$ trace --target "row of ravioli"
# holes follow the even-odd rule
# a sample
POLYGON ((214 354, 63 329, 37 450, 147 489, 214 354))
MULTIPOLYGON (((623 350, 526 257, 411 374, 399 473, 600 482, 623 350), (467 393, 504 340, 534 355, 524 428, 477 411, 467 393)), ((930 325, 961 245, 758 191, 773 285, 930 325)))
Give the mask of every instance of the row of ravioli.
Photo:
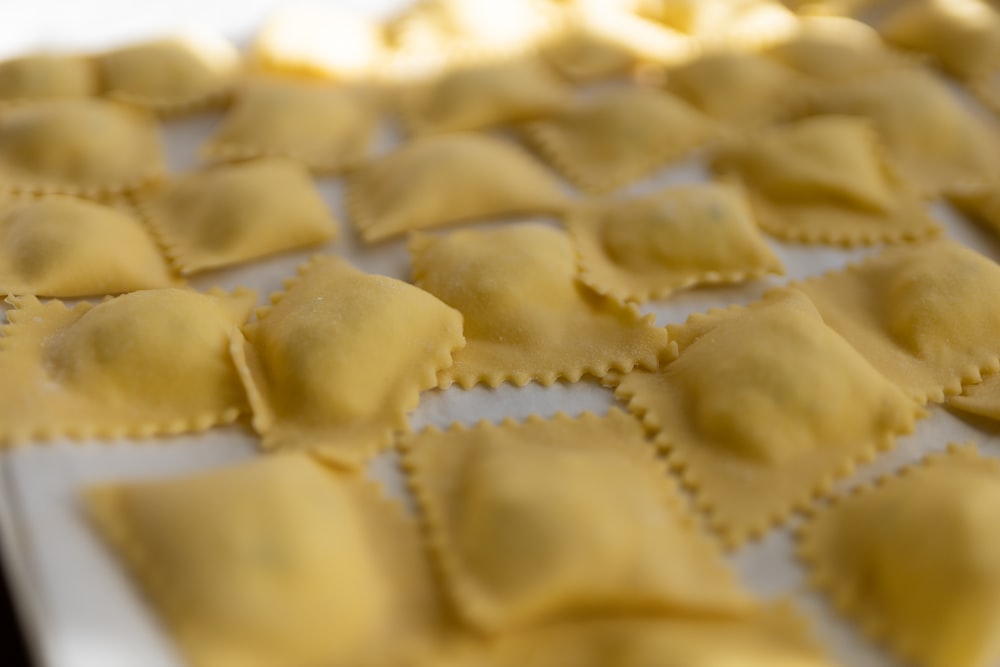
POLYGON ((992 539, 1000 466, 967 445, 931 457, 924 463, 827 503, 836 482, 888 449, 926 414, 923 404, 949 397, 956 408, 998 407, 997 395, 956 392, 985 387, 1000 367, 1000 350, 994 336, 1000 313, 988 298, 1000 285, 1000 266, 960 245, 944 240, 898 246, 842 270, 773 290, 751 306, 713 310, 662 330, 617 303, 581 289, 571 263, 568 238, 554 228, 526 224, 414 239, 415 286, 355 270, 337 258, 316 258, 251 325, 233 329, 248 313, 246 294, 205 295, 179 290, 138 292, 91 307, 23 300, 12 313, 0 357, 23 404, 47 415, 45 435, 149 434, 210 426, 200 401, 235 418, 237 395, 244 391, 264 448, 275 453, 250 463, 185 479, 107 485, 86 492, 91 517, 141 583, 193 665, 212 667, 237 659, 243 664, 504 665, 710 664, 738 658, 747 664, 831 665, 792 609, 751 599, 725 568, 720 553, 763 535, 798 510, 810 516, 800 529, 801 557, 840 609, 900 655, 927 667, 980 667, 994 663, 1000 573, 992 539), (489 424, 400 434, 422 389, 462 382, 578 380, 586 372, 613 386, 629 412, 489 424), (421 514, 421 532, 359 472, 375 450, 397 446, 421 514))
MULTIPOLYGON (((940 233, 924 210, 923 196, 945 194, 974 215, 999 224, 1000 139, 992 126, 971 115, 932 74, 921 69, 903 68, 855 82, 854 91, 840 90, 820 115, 808 115, 718 143, 708 156, 721 188, 679 188, 633 199, 577 199, 523 148, 485 133, 457 132, 422 136, 359 169, 351 176, 348 194, 351 221, 368 242, 449 224, 523 214, 543 214, 563 219, 577 241, 583 274, 596 290, 627 300, 658 298, 694 283, 740 280, 782 270, 778 262, 754 236, 754 224, 780 239, 845 246, 923 239, 940 233)), ((254 260, 274 253, 325 243, 338 232, 304 165, 287 157, 259 157, 218 165, 139 188, 158 144, 151 126, 130 122, 131 111, 93 102, 17 107, 22 119, 9 125, 11 141, 0 144, 0 230, 4 237, 0 292, 75 297, 165 286, 188 274, 254 260), (103 201, 90 204, 46 191, 92 195, 103 201), (108 136, 118 136, 126 149, 108 152, 103 145, 108 136), (85 174, 105 174, 108 180, 88 181, 85 174), (159 246, 169 262, 156 258, 159 246)), ((527 137, 536 137, 538 150, 571 181, 597 183, 627 182, 648 172, 693 149, 711 132, 709 122, 680 100, 648 87, 634 86, 609 90, 565 117, 530 124, 527 137)), ((265 113, 244 127, 287 128, 307 139, 302 111, 329 119, 316 104, 283 101, 278 106, 291 114, 278 119, 265 113)))

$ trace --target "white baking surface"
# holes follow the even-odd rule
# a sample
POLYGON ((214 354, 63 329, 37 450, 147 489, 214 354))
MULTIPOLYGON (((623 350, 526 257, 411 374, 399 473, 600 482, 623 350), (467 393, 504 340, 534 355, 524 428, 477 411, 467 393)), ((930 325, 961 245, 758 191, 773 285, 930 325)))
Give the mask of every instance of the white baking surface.
MULTIPOLYGON (((0 525, 4 562, 31 647, 41 667, 179 667, 184 664, 144 597, 84 520, 78 499, 80 489, 93 483, 170 476, 232 464, 255 456, 255 438, 244 425, 192 435, 136 441, 74 443, 61 441, 18 449, 0 457, 0 525)), ((175 0, 171 2, 0 0, 0 57, 39 48, 99 48, 193 24, 193 20, 243 41, 277 3, 273 0, 175 0)), ((750 588, 764 596, 791 596, 814 623, 819 636, 846 667, 902 667, 831 612, 824 599, 805 589, 803 572, 793 557, 793 546, 787 526, 732 555, 730 560, 750 588)), ((425 392, 411 422, 416 430, 430 423, 443 427, 456 420, 468 423, 538 414, 604 412, 615 403, 612 393, 592 382, 541 386, 425 392)), ((740 286, 692 290, 644 307, 663 324, 683 321, 690 312, 755 300, 770 286, 830 270, 873 251, 869 249, 847 251, 769 241, 786 263, 789 275, 740 286)), ((897 448, 840 485, 845 488, 891 471, 953 441, 977 441, 986 454, 1000 458, 1000 427, 987 421, 963 417, 935 405, 913 435, 898 440, 897 448)), ((365 248, 346 223, 341 180, 325 179, 317 183, 342 226, 341 239, 317 250, 346 257, 365 270, 406 279, 410 262, 402 240, 365 248)), ((196 278, 193 286, 256 287, 262 304, 314 249, 196 278)), ((164 130, 171 169, 181 172, 196 165, 196 149, 210 134, 221 116, 208 115, 168 123, 164 130)), ((941 203, 930 205, 949 235, 995 259, 1000 259, 1000 242, 941 203)), ((698 158, 625 189, 625 194, 646 192, 668 183, 701 180, 706 174, 698 158)), ((369 471, 409 505, 394 455, 387 454, 374 461, 369 471)), ((406 0, 341 1, 334 4, 380 14, 406 0)), ((392 126, 385 127, 379 151, 389 150, 397 141, 392 126)))

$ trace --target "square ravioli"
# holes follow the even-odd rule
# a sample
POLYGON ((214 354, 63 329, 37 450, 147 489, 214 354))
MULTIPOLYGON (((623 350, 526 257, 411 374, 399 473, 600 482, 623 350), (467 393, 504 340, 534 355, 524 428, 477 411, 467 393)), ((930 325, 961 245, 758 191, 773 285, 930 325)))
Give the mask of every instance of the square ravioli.
POLYGON ((960 79, 976 80, 1000 69, 1000 12, 987 0, 914 0, 898 6, 877 24, 880 32, 889 44, 930 55, 941 68, 960 79))
POLYGON ((1000 544, 995 527, 1000 516, 1000 463, 980 455, 974 446, 950 446, 947 453, 932 454, 919 463, 878 480, 877 484, 861 486, 819 511, 799 530, 800 557, 811 571, 812 584, 827 593, 836 607, 858 624, 867 635, 887 644, 905 663, 925 667, 988 667, 1000 661, 1000 544))
POLYGON ((253 39, 248 58, 250 67, 255 70, 273 73, 336 80, 356 80, 375 73, 385 54, 386 45, 381 26, 363 13, 328 4, 287 5, 279 9, 266 20, 253 39))
POLYGON ((257 295, 250 291, 198 293, 192 290, 169 288, 134 292, 93 305, 84 301, 70 308, 59 301, 40 302, 34 297, 7 297, 15 309, 7 311, 7 323, 0 338, 0 365, 4 370, 4 381, 0 386, 0 446, 59 437, 86 438, 144 437, 203 430, 217 424, 233 422, 246 408, 246 397, 228 351, 231 331, 247 319, 257 295))
POLYGON ((163 170, 163 158, 158 126, 153 118, 139 110, 103 100, 83 98, 47 101, 18 105, 0 114, 0 191, 43 193, 49 192, 99 197, 134 190, 159 177, 163 170))
POLYGON ((761 237, 742 192, 736 188, 711 184, 695 184, 671 187, 645 197, 594 202, 580 207, 568 217, 567 224, 578 254, 581 280, 597 292, 624 301, 642 301, 666 297, 676 290, 694 285, 738 282, 785 272, 782 264, 761 237))
POLYGON ((0 294, 33 295, 53 297, 78 297, 121 293, 144 289, 171 287, 177 282, 154 240, 142 223, 123 206, 111 206, 61 195, 49 195, 41 197, 0 197, 0 294))
POLYGON ((196 667, 258 667, 323 665, 327 667, 410 667, 440 629, 440 607, 415 523, 372 482, 328 470, 304 455, 262 457, 236 466, 162 480, 112 483, 86 489, 85 500, 93 523, 140 584, 188 660, 196 667))
POLYGON ((683 615, 735 615, 749 612, 753 604, 726 566, 720 551, 701 530, 646 440, 641 423, 615 409, 603 418, 587 413, 573 420, 561 414, 552 419, 530 418, 527 422, 481 423, 470 429, 456 423, 446 432, 431 428, 402 441, 410 484, 422 511, 432 550, 442 572, 444 584, 459 614, 477 629, 492 633, 592 614, 653 613, 683 615))
POLYGON ((742 182, 746 187, 753 210, 761 227, 771 234, 791 241, 836 244, 847 246, 918 239, 936 235, 941 229, 926 212, 923 204, 899 178, 890 164, 880 141, 869 121, 858 117, 830 115, 807 118, 787 125, 772 127, 723 147, 712 157, 712 168, 722 179, 742 182))
POLYGON ((896 170, 918 193, 930 197, 945 193, 966 190, 995 182, 1000 176, 1000 135, 997 124, 975 114, 958 100, 943 81, 928 70, 913 67, 895 69, 824 88, 813 95, 809 105, 816 112, 865 116, 871 119, 884 142, 896 170))
POLYGON ((542 156, 578 187, 591 192, 604 192, 614 190, 646 176, 663 165, 680 158, 714 138, 716 131, 712 121, 683 101, 667 93, 650 88, 633 86, 613 89, 547 119, 527 124, 525 130, 525 138, 542 156))
POLYGON ((691 62, 666 70, 665 89, 724 125, 739 130, 750 130, 769 123, 782 116, 790 114, 803 101, 805 92, 804 80, 799 73, 775 60, 751 53, 727 51, 706 52, 691 62))
POLYGON ((805 509, 815 497, 829 492, 835 480, 850 474, 857 463, 866 462, 893 445, 895 436, 910 432, 922 409, 872 366, 820 318, 820 313, 806 297, 795 290, 777 289, 749 307, 734 307, 694 315, 683 325, 670 325, 667 330, 680 349, 676 360, 654 372, 625 374, 615 393, 658 434, 656 441, 696 498, 697 506, 708 514, 710 523, 731 549, 760 536, 798 509, 805 509))
POLYGON ((915 64, 913 59, 886 47, 877 31, 861 21, 840 17, 806 16, 798 21, 796 30, 788 37, 765 50, 764 54, 792 68, 816 82, 837 83, 865 76, 888 69, 915 64))
POLYGON ((357 172, 351 179, 348 200, 352 221, 364 241, 377 241, 407 232, 480 219, 521 214, 561 215, 570 203, 558 180, 525 151, 507 141, 481 134, 454 133, 416 138, 357 172))
POLYGON ((420 392, 438 385, 436 373, 452 364, 452 353, 464 345, 462 315, 423 290, 385 276, 363 273, 336 257, 318 257, 300 269, 300 276, 286 282, 286 291, 272 296, 273 306, 258 311, 258 321, 233 334, 232 352, 251 403, 254 429, 261 435, 263 449, 304 449, 333 464, 356 468, 391 442, 395 433, 409 429, 406 414, 417 406, 420 392))
POLYGON ((96 73, 93 63, 85 57, 65 54, 47 53, 38 53, 0 61, 0 108, 7 105, 56 98, 78 98, 96 95, 98 91, 98 85, 96 73))
POLYGON ((496 229, 462 230, 444 236, 414 235, 411 239, 414 283, 460 311, 464 317, 467 346, 455 354, 454 365, 439 373, 442 388, 456 382, 465 389, 479 383, 494 387, 505 381, 523 385, 532 380, 548 385, 560 379, 577 382, 585 373, 601 379, 613 371, 627 372, 636 366, 655 369, 661 361, 672 357, 674 347, 664 329, 655 326, 653 316, 642 316, 633 305, 624 305, 598 294, 578 281, 573 248, 567 233, 542 225, 524 223, 496 229))
POLYGON ((445 667, 773 667, 835 667, 817 644, 804 620, 788 604, 774 604, 748 615, 731 617, 627 616, 600 618, 546 625, 458 646, 450 659, 440 663, 445 667))
POLYGON ((245 262, 272 254, 322 243, 336 236, 337 228, 307 169, 294 161, 278 158, 262 158, 238 163, 219 165, 180 176, 157 188, 137 193, 139 207, 163 243, 171 260, 184 275, 245 262))
POLYGON ((214 134, 202 148, 202 155, 212 161, 234 161, 263 156, 285 157, 298 160, 315 172, 337 172, 356 167, 369 157, 378 121, 378 108, 374 92, 362 86, 339 86, 303 80, 255 79, 246 83, 237 91, 235 101, 214 134))
POLYGON ((205 31, 192 32, 161 38, 126 46, 98 56, 97 61, 106 95, 111 98, 164 114, 173 114, 193 111, 224 102, 230 94, 240 72, 240 55, 233 45, 213 33, 205 31))
POLYGON ((561 110, 571 102, 573 91, 557 74, 538 58, 522 57, 485 64, 459 65, 430 80, 402 86, 398 92, 399 105, 404 123, 410 132, 416 134, 484 129, 491 126, 515 123, 541 118, 561 110))
POLYGON ((982 375, 1000 370, 1000 342, 992 332, 1000 330, 1000 306, 994 296, 1000 289, 1000 265, 953 241, 943 239, 912 246, 897 246, 846 268, 794 285, 813 300, 827 324, 849 341, 877 369, 920 402, 942 402, 946 395, 961 393, 963 384, 980 382, 982 375))

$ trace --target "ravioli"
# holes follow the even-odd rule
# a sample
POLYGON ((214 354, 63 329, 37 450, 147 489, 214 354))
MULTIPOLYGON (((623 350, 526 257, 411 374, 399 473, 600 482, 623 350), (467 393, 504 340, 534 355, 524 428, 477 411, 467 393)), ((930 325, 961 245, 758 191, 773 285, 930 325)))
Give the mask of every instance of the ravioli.
POLYGON ((1000 70, 1000 15, 994 6, 981 0, 917 0, 899 6, 877 25, 882 35, 890 44, 930 55, 941 68, 960 79, 974 80, 1000 70))
POLYGON ((710 540, 701 532, 646 441, 641 423, 614 409, 605 418, 587 414, 573 420, 561 414, 551 420, 532 418, 522 425, 509 420, 498 426, 484 421, 472 429, 456 424, 444 433, 432 428, 404 440, 405 464, 429 530, 433 553, 439 558, 445 585, 460 614, 473 626, 490 633, 588 614, 659 613, 728 615, 748 612, 752 605, 710 540))
POLYGON ((745 281, 769 274, 783 274, 782 263, 761 238, 742 192, 735 188, 710 183, 671 187, 642 198, 596 202, 579 208, 566 220, 579 257, 581 280, 596 291, 619 300, 640 301, 666 297, 675 290, 694 285, 745 281))
POLYGON ((166 114, 194 111, 226 100, 236 81, 240 66, 240 55, 232 45, 217 35, 205 31, 156 39, 127 46, 102 55, 97 58, 106 93, 110 98, 166 114))
POLYGON ((248 261, 279 252, 319 244, 335 236, 337 229, 307 170, 296 162, 278 158, 264 158, 228 165, 222 165, 181 176, 156 190, 140 193, 140 206, 163 242, 171 258, 183 275, 248 261))
POLYGON ((708 52, 690 63, 669 70, 666 75, 666 89, 717 121, 731 127, 748 129, 767 124, 795 109, 802 101, 805 89, 798 73, 780 63, 755 54, 730 51, 708 52))
POLYGON ((538 224, 524 223, 497 229, 463 230, 439 237, 416 234, 411 239, 414 283, 463 313, 467 346, 455 354, 454 365, 439 373, 442 388, 457 382, 464 389, 480 383, 493 387, 508 381, 520 386, 534 380, 548 386, 558 379, 578 381, 585 373, 601 379, 613 371, 626 372, 637 366, 649 369, 672 357, 674 345, 667 338, 666 330, 655 326, 653 316, 642 316, 634 306, 626 306, 594 292, 576 280, 575 259, 571 241, 564 232, 538 224))
POLYGON ((352 177, 348 195, 352 221, 364 241, 377 241, 406 232, 479 219, 521 214, 560 215, 570 203, 558 181, 524 151, 506 141, 484 135, 465 133, 455 133, 416 138, 385 157, 366 166, 352 177))
POLYGON ((726 618, 667 616, 655 618, 633 616, 551 624, 517 633, 511 633, 465 646, 457 660, 446 663, 448 667, 640 667, 658 666, 699 667, 719 667, 723 665, 738 665, 742 667, 833 667, 833 663, 815 643, 803 621, 788 605, 776 605, 744 617, 726 618))
POLYGON ((157 178, 163 170, 160 139, 155 122, 146 114, 106 101, 85 98, 42 102, 17 106, 0 116, 0 191, 53 192, 96 197, 133 190, 157 178))
POLYGON ((585 82, 615 77, 627 72, 636 60, 636 54, 624 43, 589 26, 574 26, 561 31, 542 45, 542 54, 548 63, 563 76, 574 82, 585 82))
POLYGON ((765 533, 795 510, 804 508, 815 497, 828 492, 833 480, 850 474, 855 466, 892 447, 896 435, 911 432, 922 410, 824 322, 815 306, 802 293, 781 287, 747 308, 735 307, 692 316, 686 324, 667 327, 680 352, 676 360, 653 373, 631 373, 622 377, 616 392, 634 414, 642 415, 647 427, 658 432, 656 441, 696 497, 697 506, 708 514, 710 524, 732 549, 765 533))
POLYGON ((711 121, 684 102, 666 93, 647 88, 634 87, 608 91, 589 101, 548 119, 525 125, 527 141, 557 169, 573 183, 587 191, 602 192, 613 190, 646 176, 659 167, 683 156, 714 138, 715 130, 711 121))
POLYGON ((888 644, 903 660, 924 667, 986 667, 1000 660, 1000 540, 995 529, 1000 503, 1000 470, 996 461, 981 456, 974 446, 951 446, 947 453, 934 454, 898 474, 880 479, 877 485, 863 486, 818 513, 800 532, 800 556, 811 570, 813 584, 828 593, 843 613, 859 623, 869 635, 888 644))
POLYGON ((870 122, 857 117, 832 115, 808 118, 788 125, 770 128, 723 148, 713 158, 713 169, 725 179, 742 181, 747 186, 752 206, 761 226, 770 233, 793 241, 834 243, 844 245, 868 244, 916 239, 936 235, 941 229, 926 212, 922 203, 896 175, 870 122))
POLYGON ((976 221, 984 224, 996 233, 1000 235, 1000 186, 976 191, 952 195, 949 199, 960 211, 976 221))
POLYGON ((97 93, 97 78, 92 64, 84 57, 51 53, 39 53, 0 61, 0 107, 9 104, 56 98, 76 98, 92 96, 97 93))
POLYGON ((385 45, 380 26, 362 13, 348 11, 334 6, 314 5, 299 5, 282 8, 270 16, 255 36, 250 48, 249 61, 254 69, 276 73, 339 80, 353 80, 374 74, 384 55, 385 45))
POLYGON ((421 134, 450 131, 474 130, 493 126, 533 120, 548 115, 567 107, 573 91, 553 72, 537 59, 522 58, 499 63, 455 68, 429 82, 414 84, 400 92, 400 107, 407 126, 411 133, 421 134))
POLYGON ((899 68, 830 87, 818 93, 812 103, 815 110, 825 113, 863 115, 872 119, 900 175, 919 193, 929 197, 950 192, 961 191, 993 182, 1000 176, 1000 139, 995 125, 971 113, 952 94, 944 82, 929 72, 915 68, 899 68))
POLYGON ((224 118, 219 128, 202 149, 203 156, 214 161, 237 161, 253 157, 274 156, 295 159, 317 172, 336 172, 355 167, 368 158, 377 124, 378 109, 372 92, 360 86, 346 86, 336 87, 307 81, 258 79, 245 84, 237 93, 235 104, 224 118))
POLYGON ((306 450, 335 465, 355 468, 391 443, 394 433, 408 429, 406 414, 417 406, 420 391, 437 386, 436 373, 452 364, 452 353, 463 346, 462 315, 422 290, 385 276, 363 273, 336 257, 319 257, 301 269, 299 278, 289 281, 287 291, 272 297, 273 307, 258 312, 258 322, 244 327, 245 336, 235 333, 231 350, 250 400, 254 428, 261 436, 264 450, 306 450))
POLYGON ((416 527, 397 504, 387 501, 373 482, 328 471, 301 454, 260 458, 231 467, 177 478, 127 483, 112 483, 86 489, 85 499, 93 524, 127 565, 157 609, 185 656, 198 667, 270 667, 276 664, 393 667, 423 650, 440 623, 440 610, 416 527))
POLYGON ((233 422, 245 409, 246 399, 228 352, 230 332, 247 318, 256 296, 252 291, 198 293, 192 290, 169 288, 133 292, 94 305, 84 302, 70 308, 59 301, 40 302, 34 297, 7 297, 14 309, 7 312, 8 324, 0 341, 0 364, 4 369, 4 381, 0 387, 0 443, 8 445, 58 437, 89 438, 143 437, 203 430, 217 424, 233 422))
POLYGON ((1000 310, 993 295, 1000 289, 1000 268, 994 262, 953 241, 941 239, 914 246, 895 247, 855 265, 795 285, 814 301, 827 324, 844 336, 873 366, 919 401, 941 402, 948 395, 961 393, 963 384, 979 382, 982 374, 1000 369, 1000 346, 993 334, 1000 326, 1000 310))
POLYGON ((40 198, 16 198, 10 201, 0 200, 0 294, 30 294, 54 297, 77 297, 128 292, 143 289, 174 286, 175 279, 154 241, 137 219, 118 209, 80 199, 55 195, 40 198))
POLYGON ((886 47, 875 30, 863 22, 848 18, 832 17, 803 17, 798 23, 797 30, 786 39, 768 48, 765 54, 818 82, 834 83, 843 82, 893 68, 915 64, 912 59, 886 47))

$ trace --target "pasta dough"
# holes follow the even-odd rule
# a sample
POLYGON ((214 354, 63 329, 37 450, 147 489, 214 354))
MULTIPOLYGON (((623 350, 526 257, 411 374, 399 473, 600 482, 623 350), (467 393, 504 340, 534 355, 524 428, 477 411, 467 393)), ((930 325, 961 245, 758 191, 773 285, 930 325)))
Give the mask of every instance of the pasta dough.
POLYGON ((240 58, 235 48, 220 37, 210 33, 193 33, 171 37, 166 37, 124 47, 102 55, 98 60, 108 97, 163 113, 174 113, 194 110, 225 99, 229 95, 239 72, 240 58))
POLYGON ((596 291, 621 300, 644 301, 653 298, 664 298, 677 289, 693 285, 749 280, 770 273, 784 273, 781 262, 760 237, 742 192, 734 188, 720 185, 698 184, 672 187, 642 198, 598 202, 581 208, 568 218, 568 225, 578 253, 582 280, 596 291))
POLYGON ((707 53, 688 64, 667 71, 666 89, 717 121, 741 129, 747 129, 766 124, 787 113, 802 101, 804 86, 797 72, 775 61, 750 53, 724 51, 707 53))
POLYGON ((17 106, 0 116, 0 190, 81 194, 93 197, 133 190, 156 178, 163 171, 160 141, 155 123, 145 114, 109 102, 93 99, 71 99, 17 106))
POLYGON ((521 425, 508 420, 499 426, 484 422, 471 429, 456 425, 444 433, 432 428, 403 442, 413 488, 427 520, 434 552, 440 557, 445 583, 460 613, 479 629, 494 632, 582 614, 631 612, 722 615, 745 613, 752 605, 724 564, 715 546, 700 533, 646 442, 641 424, 615 409, 603 418, 588 413, 574 420, 561 415, 551 420, 534 418, 521 425))
POLYGON ((349 198, 352 221, 365 241, 377 241, 406 232, 478 219, 528 213, 559 215, 568 206, 568 199, 556 179, 526 153, 504 141, 484 135, 457 133, 417 138, 358 172, 351 180, 349 198))
POLYGON ((215 161, 231 161, 263 156, 277 156, 295 159, 317 172, 335 172, 355 167, 367 159, 374 135, 378 113, 373 93, 359 86, 339 87, 304 81, 259 79, 248 83, 238 92, 235 104, 223 120, 219 128, 202 150, 204 156, 215 161))
POLYGON ((83 57, 45 53, 39 53, 0 61, 0 107, 7 104, 55 98, 74 98, 91 96, 97 93, 97 81, 92 63, 83 57))
POLYGON ((642 415, 648 428, 658 431, 657 441, 696 497, 698 507, 709 515, 709 522, 732 548, 751 538, 758 538, 797 508, 805 507, 813 497, 826 493, 834 480, 850 473, 854 465, 892 447, 896 435, 911 432, 920 407, 883 376, 822 320, 816 308, 798 291, 781 288, 747 308, 734 307, 691 317, 685 325, 667 327, 680 350, 677 359, 654 373, 631 373, 622 378, 616 392, 634 414, 642 415))
POLYGON ((795 241, 836 243, 845 245, 914 239, 939 234, 939 227, 925 211, 923 205, 896 176, 871 125, 866 120, 848 116, 818 116, 781 127, 770 128, 721 150, 713 157, 713 169, 725 178, 741 180, 747 185, 751 203, 762 227, 772 234, 795 241))
POLYGON ((271 667, 275 665, 303 665, 395 667, 421 651, 440 622, 440 611, 416 528, 399 506, 384 499, 379 489, 365 479, 332 473, 301 455, 279 455, 192 476, 135 483, 115 483, 86 489, 86 499, 92 520, 139 580, 191 663, 200 667, 271 667))
POLYGON ((243 262, 283 251, 321 243, 333 237, 337 230, 325 204, 316 190, 306 169, 295 162, 274 158, 265 158, 229 165, 223 165, 184 175, 156 191, 141 193, 140 205, 182 274, 188 274, 243 262))
POLYGON ((654 326, 652 316, 642 317, 634 306, 626 306, 595 293, 576 281, 575 259, 570 238, 563 232, 536 224, 518 224, 498 229, 462 230, 438 238, 415 234, 411 241, 414 282, 464 314, 467 347, 455 354, 455 364, 439 374, 444 388, 456 382, 465 389, 480 382, 492 387, 506 381, 521 385, 533 380, 548 385, 560 378, 575 382, 585 373, 602 379, 614 370, 625 372, 637 366, 650 369, 672 356, 673 347, 663 329, 654 326))
POLYGON ((990 260, 951 240, 938 240, 918 245, 893 248, 844 270, 808 280, 795 286, 813 300, 827 324, 843 336, 881 372, 918 400, 940 402, 948 395, 961 393, 963 383, 978 382, 982 374, 996 371, 1000 366, 1000 348, 993 333, 1000 325, 1000 312, 992 295, 1000 288, 1000 267, 990 260))
POLYGON ((301 276, 290 282, 286 292, 273 298, 274 306, 257 314, 259 321, 245 328, 246 339, 235 333, 232 351, 253 407, 253 427, 261 436, 263 449, 306 449, 334 464, 356 468, 372 455, 389 445, 395 432, 408 429, 406 413, 417 406, 420 391, 437 386, 436 373, 452 364, 452 353, 464 345, 461 315, 422 290, 387 277, 359 272, 341 259, 321 256, 302 269, 301 276))
POLYGON ((604 618, 573 623, 553 624, 519 633, 507 633, 493 640, 470 645, 456 662, 446 662, 447 667, 633 667, 716 667, 734 665, 741 667, 833 667, 832 663, 813 642, 803 621, 783 605, 745 617, 729 618, 699 618, 670 616, 657 618, 641 617, 604 618))
POLYGON ((863 115, 872 119, 890 154, 898 173, 921 194, 932 196, 947 192, 959 191, 989 183, 1000 177, 1000 140, 995 126, 972 114, 955 99, 945 84, 929 72, 914 68, 900 68, 829 87, 817 94, 813 103, 815 109, 824 113, 863 115))
POLYGON ((452 69, 431 82, 413 85, 400 91, 401 109, 409 131, 419 134, 447 131, 474 130, 496 125, 520 122, 546 116, 568 106, 573 91, 537 59, 522 58, 494 64, 461 67, 452 69))
POLYGON ((1000 541, 994 528, 1000 503, 1000 469, 995 461, 982 457, 973 446, 951 446, 947 454, 936 454, 894 476, 883 478, 877 486, 861 487, 818 514, 801 530, 801 556, 812 570, 814 584, 829 593, 842 612, 857 620, 868 634, 885 641, 904 659, 922 667, 986 667, 1000 660, 1000 541))
POLYGON ((168 288, 134 292, 94 305, 85 302, 69 308, 59 301, 40 302, 34 297, 9 297, 15 308, 7 313, 9 323, 0 339, 0 364, 4 369, 4 381, 0 386, 0 444, 14 444, 63 436, 75 438, 145 436, 203 430, 220 423, 232 422, 244 411, 246 399, 227 351, 230 331, 245 320, 256 298, 253 292, 201 294, 190 290, 168 288))
POLYGON ((635 87, 606 92, 584 104, 545 120, 526 125, 526 138, 551 164, 576 185, 588 191, 601 192, 613 190, 645 176, 664 164, 679 158, 713 138, 714 128, 712 122, 682 101, 666 93, 646 88, 635 87))
POLYGON ((31 294, 54 297, 74 297, 127 292, 143 289, 170 287, 176 282, 154 241, 138 220, 120 210, 84 200, 54 195, 37 199, 18 198, 7 202, 0 200, 0 294, 31 294))

